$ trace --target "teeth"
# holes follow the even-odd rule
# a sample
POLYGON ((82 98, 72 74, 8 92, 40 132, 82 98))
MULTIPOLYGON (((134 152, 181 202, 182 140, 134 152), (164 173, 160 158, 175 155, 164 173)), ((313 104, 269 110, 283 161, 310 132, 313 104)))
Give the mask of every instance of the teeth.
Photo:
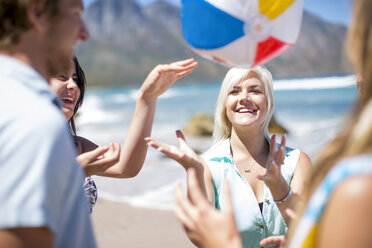
POLYGON ((73 98, 69 97, 63 97, 62 100, 67 100, 72 102, 75 100, 73 98))
POLYGON ((242 109, 240 109, 236 112, 241 113, 253 113, 257 110, 242 109))

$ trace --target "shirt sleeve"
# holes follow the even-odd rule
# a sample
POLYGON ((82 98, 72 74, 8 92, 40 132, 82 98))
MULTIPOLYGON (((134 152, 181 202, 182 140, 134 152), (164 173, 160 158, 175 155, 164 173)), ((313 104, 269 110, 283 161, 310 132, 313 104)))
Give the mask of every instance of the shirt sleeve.
POLYGON ((48 227, 51 231, 56 232, 57 224, 60 220, 64 197, 68 188, 67 175, 71 174, 74 166, 78 166, 75 159, 75 154, 69 134, 62 115, 51 105, 48 110, 48 116, 44 113, 35 113, 31 114, 19 113, 9 113, 7 126, 2 123, 2 133, 0 136, 0 174, 1 178, 0 203, 0 228, 29 227, 48 227))

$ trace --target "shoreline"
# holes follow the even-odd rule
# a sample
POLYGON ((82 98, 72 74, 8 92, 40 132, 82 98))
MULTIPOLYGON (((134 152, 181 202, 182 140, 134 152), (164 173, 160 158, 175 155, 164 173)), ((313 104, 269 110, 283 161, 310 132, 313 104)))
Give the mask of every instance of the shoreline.
POLYGON ((163 210, 134 207, 126 203, 111 202, 103 199, 99 199, 93 210, 91 217, 93 228, 95 233, 96 241, 98 247, 108 247, 112 248, 119 247, 142 248, 169 248, 173 247, 192 248, 196 248, 189 240, 182 227, 171 210, 163 210))

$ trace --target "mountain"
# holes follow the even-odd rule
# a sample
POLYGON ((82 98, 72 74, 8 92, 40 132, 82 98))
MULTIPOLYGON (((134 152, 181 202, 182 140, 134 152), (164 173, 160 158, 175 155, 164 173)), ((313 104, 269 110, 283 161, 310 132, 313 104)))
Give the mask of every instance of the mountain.
MULTIPOLYGON (((87 79, 90 87, 136 85, 142 83, 148 73, 156 64, 167 63, 181 59, 192 57, 198 60, 200 65, 193 73, 186 77, 183 81, 215 81, 222 80, 228 68, 202 58, 195 54, 185 42, 182 35, 179 8, 162 1, 141 8, 134 0, 104 0, 93 3, 85 12, 83 17, 90 32, 90 41, 79 44, 77 51, 77 55, 87 75, 87 79)), ((304 13, 302 28, 298 42, 295 46, 279 57, 269 62, 267 66, 272 72, 275 78, 284 77, 297 77, 336 74, 342 74, 350 72, 350 68, 344 54, 343 45, 346 30, 344 26, 325 22, 315 16, 304 13)))

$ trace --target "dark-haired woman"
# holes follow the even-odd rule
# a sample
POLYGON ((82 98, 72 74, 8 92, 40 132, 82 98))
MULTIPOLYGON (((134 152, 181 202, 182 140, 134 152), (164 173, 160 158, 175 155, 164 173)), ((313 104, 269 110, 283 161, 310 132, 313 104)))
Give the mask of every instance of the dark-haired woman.
POLYGON ((130 178, 136 176, 142 168, 147 152, 147 146, 144 138, 150 135, 155 111, 157 98, 163 93, 178 79, 192 72, 198 63, 193 59, 189 59, 168 64, 158 65, 151 71, 143 83, 140 89, 137 97, 135 109, 130 126, 121 150, 119 143, 113 143, 108 146, 101 147, 89 140, 76 135, 74 117, 83 101, 85 90, 85 76, 76 58, 73 58, 74 67, 72 71, 58 77, 51 79, 50 84, 52 89, 63 102, 62 110, 69 123, 71 133, 77 146, 78 160, 82 166, 87 177, 85 184, 85 188, 90 204, 90 212, 97 199, 96 190, 94 183, 89 176, 96 175, 119 178, 130 178))

